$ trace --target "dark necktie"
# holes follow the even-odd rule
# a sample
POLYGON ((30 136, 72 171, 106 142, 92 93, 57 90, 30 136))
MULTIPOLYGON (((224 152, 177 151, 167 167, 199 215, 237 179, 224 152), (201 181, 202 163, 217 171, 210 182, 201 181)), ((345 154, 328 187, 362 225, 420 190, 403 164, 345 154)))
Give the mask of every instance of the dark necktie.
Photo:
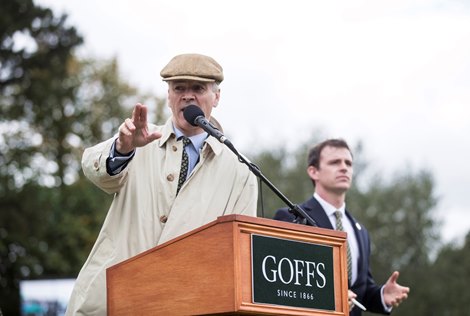
MULTIPOLYGON (((347 243, 347 262, 348 274, 348 278, 349 282, 352 282, 352 262, 351 253, 348 241, 347 243)), ((343 231, 344 231, 343 225, 342 222, 342 216, 343 216, 342 212, 337 210, 336 212, 335 210, 336 222, 336 230, 343 231)))
POLYGON ((185 149, 185 147, 191 143, 190 139, 184 136, 180 138, 183 142, 182 159, 181 163, 180 174, 178 183, 177 192, 176 194, 178 194, 181 187, 185 181, 188 173, 189 165, 189 158, 187 153, 185 149))

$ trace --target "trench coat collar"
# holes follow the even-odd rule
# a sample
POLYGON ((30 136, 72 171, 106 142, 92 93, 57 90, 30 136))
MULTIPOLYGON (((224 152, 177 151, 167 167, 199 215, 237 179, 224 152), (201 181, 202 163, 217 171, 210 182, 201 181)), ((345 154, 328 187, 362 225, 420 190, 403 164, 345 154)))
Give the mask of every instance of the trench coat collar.
MULTIPOLYGON (((159 140, 159 144, 158 142, 159 147, 163 147, 170 138, 176 138, 176 136, 173 127, 172 118, 170 117, 166 122, 162 129, 162 136, 159 140)), ((223 148, 223 144, 213 137, 209 136, 205 141, 208 145, 209 146, 203 146, 203 151, 207 147, 211 149, 214 153, 215 155, 219 155, 222 152, 223 148)))

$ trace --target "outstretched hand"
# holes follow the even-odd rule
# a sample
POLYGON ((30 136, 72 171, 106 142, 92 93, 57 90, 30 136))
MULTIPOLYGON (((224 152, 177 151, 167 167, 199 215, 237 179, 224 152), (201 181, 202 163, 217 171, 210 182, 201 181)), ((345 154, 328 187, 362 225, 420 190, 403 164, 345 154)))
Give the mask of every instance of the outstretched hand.
POLYGON ((397 307, 403 300, 407 299, 409 291, 410 291, 409 287, 405 287, 398 284, 397 280, 399 276, 399 271, 394 271, 384 286, 384 301, 387 306, 392 306, 397 307))
POLYGON ((132 118, 127 118, 123 124, 119 128, 119 136, 116 145, 116 150, 120 153, 124 154, 129 153, 135 149, 135 148, 144 146, 153 141, 160 138, 162 135, 158 132, 149 132, 147 120, 147 107, 144 105, 139 103, 133 108, 132 118))

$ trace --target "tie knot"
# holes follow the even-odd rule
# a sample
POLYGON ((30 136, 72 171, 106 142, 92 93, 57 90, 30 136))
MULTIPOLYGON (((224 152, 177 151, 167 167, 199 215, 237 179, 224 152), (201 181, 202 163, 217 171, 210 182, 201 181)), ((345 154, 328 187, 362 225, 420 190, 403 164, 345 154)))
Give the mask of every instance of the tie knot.
POLYGON ((191 141, 188 137, 182 136, 181 138, 180 136, 180 141, 181 139, 184 145, 184 147, 185 147, 191 143, 191 141))
POLYGON ((342 219, 343 214, 342 213, 341 211, 337 210, 335 212, 336 219, 342 219))
POLYGON ((336 222, 336 230, 344 231, 342 230, 344 230, 342 222, 342 217, 343 215, 341 211, 337 210, 336 212, 335 210, 336 222))

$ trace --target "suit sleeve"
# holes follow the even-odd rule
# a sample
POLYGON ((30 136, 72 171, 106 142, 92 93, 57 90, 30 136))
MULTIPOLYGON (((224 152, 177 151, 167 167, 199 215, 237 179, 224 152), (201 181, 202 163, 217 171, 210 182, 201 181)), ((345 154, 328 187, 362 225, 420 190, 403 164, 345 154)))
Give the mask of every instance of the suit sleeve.
POLYGON ((386 311, 382 303, 382 297, 381 290, 382 286, 377 285, 372 275, 370 265, 370 240, 367 230, 366 233, 367 247, 366 251, 367 255, 368 267, 365 295, 363 300, 365 305, 369 311, 376 313, 387 314, 391 314, 387 311, 386 311))
POLYGON ((276 211, 274 216, 273 219, 281 221, 289 222, 293 222, 295 220, 295 216, 290 212, 289 212, 288 208, 281 208, 276 211))

